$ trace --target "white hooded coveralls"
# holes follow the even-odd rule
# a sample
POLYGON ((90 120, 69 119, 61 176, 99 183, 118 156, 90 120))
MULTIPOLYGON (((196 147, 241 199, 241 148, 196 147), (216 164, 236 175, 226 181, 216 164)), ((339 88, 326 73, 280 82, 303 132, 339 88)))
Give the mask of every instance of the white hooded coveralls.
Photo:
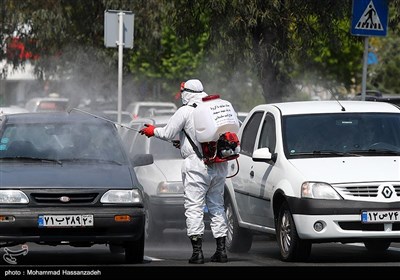
POLYGON ((227 224, 224 206, 224 187, 225 181, 228 171, 228 162, 218 163, 207 165, 197 156, 189 141, 182 130, 183 128, 201 152, 201 145, 196 141, 193 114, 194 107, 189 105, 202 102, 202 98, 208 95, 204 92, 200 93, 196 93, 184 92, 185 104, 189 106, 181 106, 170 119, 165 127, 154 129, 154 136, 163 139, 173 140, 179 132, 181 154, 184 159, 181 170, 184 189, 184 201, 187 231, 187 236, 199 235, 203 235, 205 227, 203 219, 204 215, 204 206, 207 205, 211 221, 210 225, 214 238, 223 237, 227 235, 227 224))

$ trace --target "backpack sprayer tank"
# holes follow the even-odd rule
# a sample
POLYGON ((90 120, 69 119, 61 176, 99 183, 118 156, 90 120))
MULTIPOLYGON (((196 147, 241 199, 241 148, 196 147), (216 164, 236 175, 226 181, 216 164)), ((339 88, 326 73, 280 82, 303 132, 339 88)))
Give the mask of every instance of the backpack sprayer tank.
POLYGON ((202 98, 203 102, 198 104, 193 114, 194 118, 194 123, 196 138, 201 144, 204 158, 206 163, 210 163, 221 162, 237 158, 240 150, 239 141, 237 135, 239 128, 239 123, 236 112, 230 102, 220 99, 220 95, 212 95, 202 98))

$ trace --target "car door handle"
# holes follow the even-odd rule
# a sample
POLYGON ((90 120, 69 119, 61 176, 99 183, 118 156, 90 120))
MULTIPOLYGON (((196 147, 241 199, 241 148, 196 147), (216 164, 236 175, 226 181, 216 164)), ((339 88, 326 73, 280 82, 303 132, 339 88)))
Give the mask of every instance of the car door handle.
POLYGON ((254 171, 252 171, 254 170, 250 171, 250 177, 254 177, 254 171))

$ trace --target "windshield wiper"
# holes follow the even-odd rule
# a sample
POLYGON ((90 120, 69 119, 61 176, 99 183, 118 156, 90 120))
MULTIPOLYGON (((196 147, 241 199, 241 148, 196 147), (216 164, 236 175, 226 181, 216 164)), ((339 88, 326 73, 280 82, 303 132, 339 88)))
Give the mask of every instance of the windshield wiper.
POLYGON ((365 152, 363 153, 372 154, 376 154, 393 155, 400 155, 400 152, 391 150, 389 150, 383 149, 385 150, 379 149, 370 149, 362 152, 365 152))
POLYGON ((339 156, 337 157, 353 156, 359 157, 363 155, 351 152, 342 152, 330 150, 316 150, 312 152, 301 152, 293 154, 290 155, 293 156, 330 156, 332 157, 339 156))
POLYGON ((16 156, 12 157, 6 157, 0 158, 0 160, 27 160, 34 161, 49 162, 58 163, 56 164, 62 165, 62 163, 61 161, 56 159, 42 158, 35 157, 23 156, 16 156))
POLYGON ((320 151, 313 151, 313 154, 316 155, 324 155, 341 156, 356 156, 358 157, 362 155, 352 152, 354 151, 346 152, 342 152, 330 150, 322 150, 320 151))
POLYGON ((123 164, 119 162, 114 160, 96 159, 77 158, 66 158, 64 159, 60 159, 61 162, 93 162, 106 163, 110 163, 120 165, 122 165, 123 164))

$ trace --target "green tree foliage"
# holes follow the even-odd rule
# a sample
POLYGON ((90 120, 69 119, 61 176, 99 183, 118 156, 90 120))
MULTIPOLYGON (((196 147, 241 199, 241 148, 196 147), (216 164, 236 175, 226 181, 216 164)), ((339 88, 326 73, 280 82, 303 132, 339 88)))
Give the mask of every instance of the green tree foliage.
MULTIPOLYGON (((38 55, 39 59, 32 61, 35 65, 36 73, 39 79, 46 80, 58 77, 62 79, 68 79, 69 83, 78 85, 75 89, 70 89, 78 94, 85 94, 82 90, 83 85, 86 92, 102 92, 106 95, 110 95, 110 90, 114 90, 117 79, 117 69, 118 55, 117 48, 104 48, 104 11, 109 10, 116 10, 133 11, 135 15, 134 42, 134 49, 124 49, 124 72, 129 73, 128 61, 135 52, 143 53, 148 49, 153 50, 152 54, 160 48, 162 18, 166 16, 163 13, 164 2, 157 0, 141 0, 137 1, 123 0, 90 0, 86 1, 58 0, 30 0, 26 1, 12 0, 2 0, 0 8, 1 13, 0 40, 3 44, 0 50, 0 60, 5 58, 16 67, 24 64, 25 60, 17 56, 7 57, 5 45, 8 38, 17 36, 24 44, 29 40, 33 40, 29 50, 38 55)), ((133 85, 128 76, 124 82, 128 85, 133 85)), ((6 70, 2 68, 4 77, 6 70)), ((150 59, 149 63, 155 63, 150 59)))
POLYGON ((400 38, 396 37, 389 37, 380 39, 385 48, 377 49, 378 63, 374 65, 368 65, 369 69, 368 84, 369 88, 375 89, 385 93, 400 93, 400 82, 399 78, 400 74, 400 38))
POLYGON ((163 81, 165 90, 172 94, 176 93, 179 87, 179 83, 187 77, 193 77, 200 66, 200 62, 203 60, 204 50, 204 46, 208 39, 208 35, 204 33, 197 37, 183 39, 179 39, 169 26, 164 25, 159 43, 159 48, 143 48, 133 53, 129 63, 130 69, 134 76, 147 79, 151 78, 156 82, 163 81))
MULTIPOLYGON (((328 32, 323 32, 323 26, 317 27, 320 31, 314 38, 312 47, 306 49, 305 52, 301 51, 296 61, 295 71, 291 77, 300 84, 316 84, 328 89, 335 95, 348 92, 361 82, 363 50, 362 38, 350 36, 350 24, 348 18, 345 19, 335 20, 331 23, 339 30, 342 30, 342 33, 338 32, 336 38, 331 38, 328 32)), ((299 42, 311 39, 306 37, 304 38, 298 38, 299 42)), ((312 27, 318 25, 318 23, 311 23, 312 27)))
MULTIPOLYGON (((362 59, 362 38, 350 35, 351 1, 345 0, 199 0, 134 0, 87 0, 83 1, 61 0, 1 0, 0 5, 0 60, 7 57, 4 46, 11 36, 18 36, 39 59, 34 61, 38 77, 44 80, 57 76, 74 80, 96 92, 100 90, 111 91, 110 80, 116 81, 117 49, 104 47, 104 11, 108 9, 133 11, 135 15, 134 49, 124 49, 124 73, 132 72, 132 77, 123 80, 128 84, 137 85, 132 91, 141 89, 143 99, 153 93, 156 86, 163 95, 171 97, 178 88, 180 81, 197 76, 205 80, 208 91, 218 91, 228 97, 235 97, 235 102, 247 110, 255 103, 280 101, 297 90, 297 86, 307 80, 331 88, 341 85, 348 90, 360 82, 362 59)), ((393 30, 399 23, 399 0, 392 0, 390 25, 393 30)), ((374 83, 382 83, 388 79, 383 68, 381 73, 375 68, 374 83)), ((16 66, 24 63, 24 59, 13 57, 9 62, 16 66)))
POLYGON ((398 77, 400 76, 400 34, 399 9, 400 1, 390 1, 389 22, 390 29, 386 37, 374 37, 370 39, 371 50, 375 53, 378 59, 378 64, 373 64, 368 66, 368 73, 367 84, 368 88, 378 90, 384 93, 400 94, 400 81, 398 77))
POLYGON ((176 32, 183 37, 196 31, 196 21, 201 13, 209 14, 210 21, 209 25, 212 43, 209 44, 220 49, 219 53, 228 64, 230 71, 235 72, 238 66, 245 62, 251 61, 263 90, 263 94, 266 102, 280 101, 286 95, 296 89, 293 79, 305 70, 314 72, 319 74, 318 79, 331 79, 346 86, 350 86, 352 76, 359 68, 353 56, 360 56, 357 39, 351 38, 350 31, 351 1, 344 0, 324 1, 294 0, 280 1, 282 0, 266 1, 259 0, 235 1, 220 0, 216 1, 177 1, 175 3, 174 23, 177 27, 176 32))

